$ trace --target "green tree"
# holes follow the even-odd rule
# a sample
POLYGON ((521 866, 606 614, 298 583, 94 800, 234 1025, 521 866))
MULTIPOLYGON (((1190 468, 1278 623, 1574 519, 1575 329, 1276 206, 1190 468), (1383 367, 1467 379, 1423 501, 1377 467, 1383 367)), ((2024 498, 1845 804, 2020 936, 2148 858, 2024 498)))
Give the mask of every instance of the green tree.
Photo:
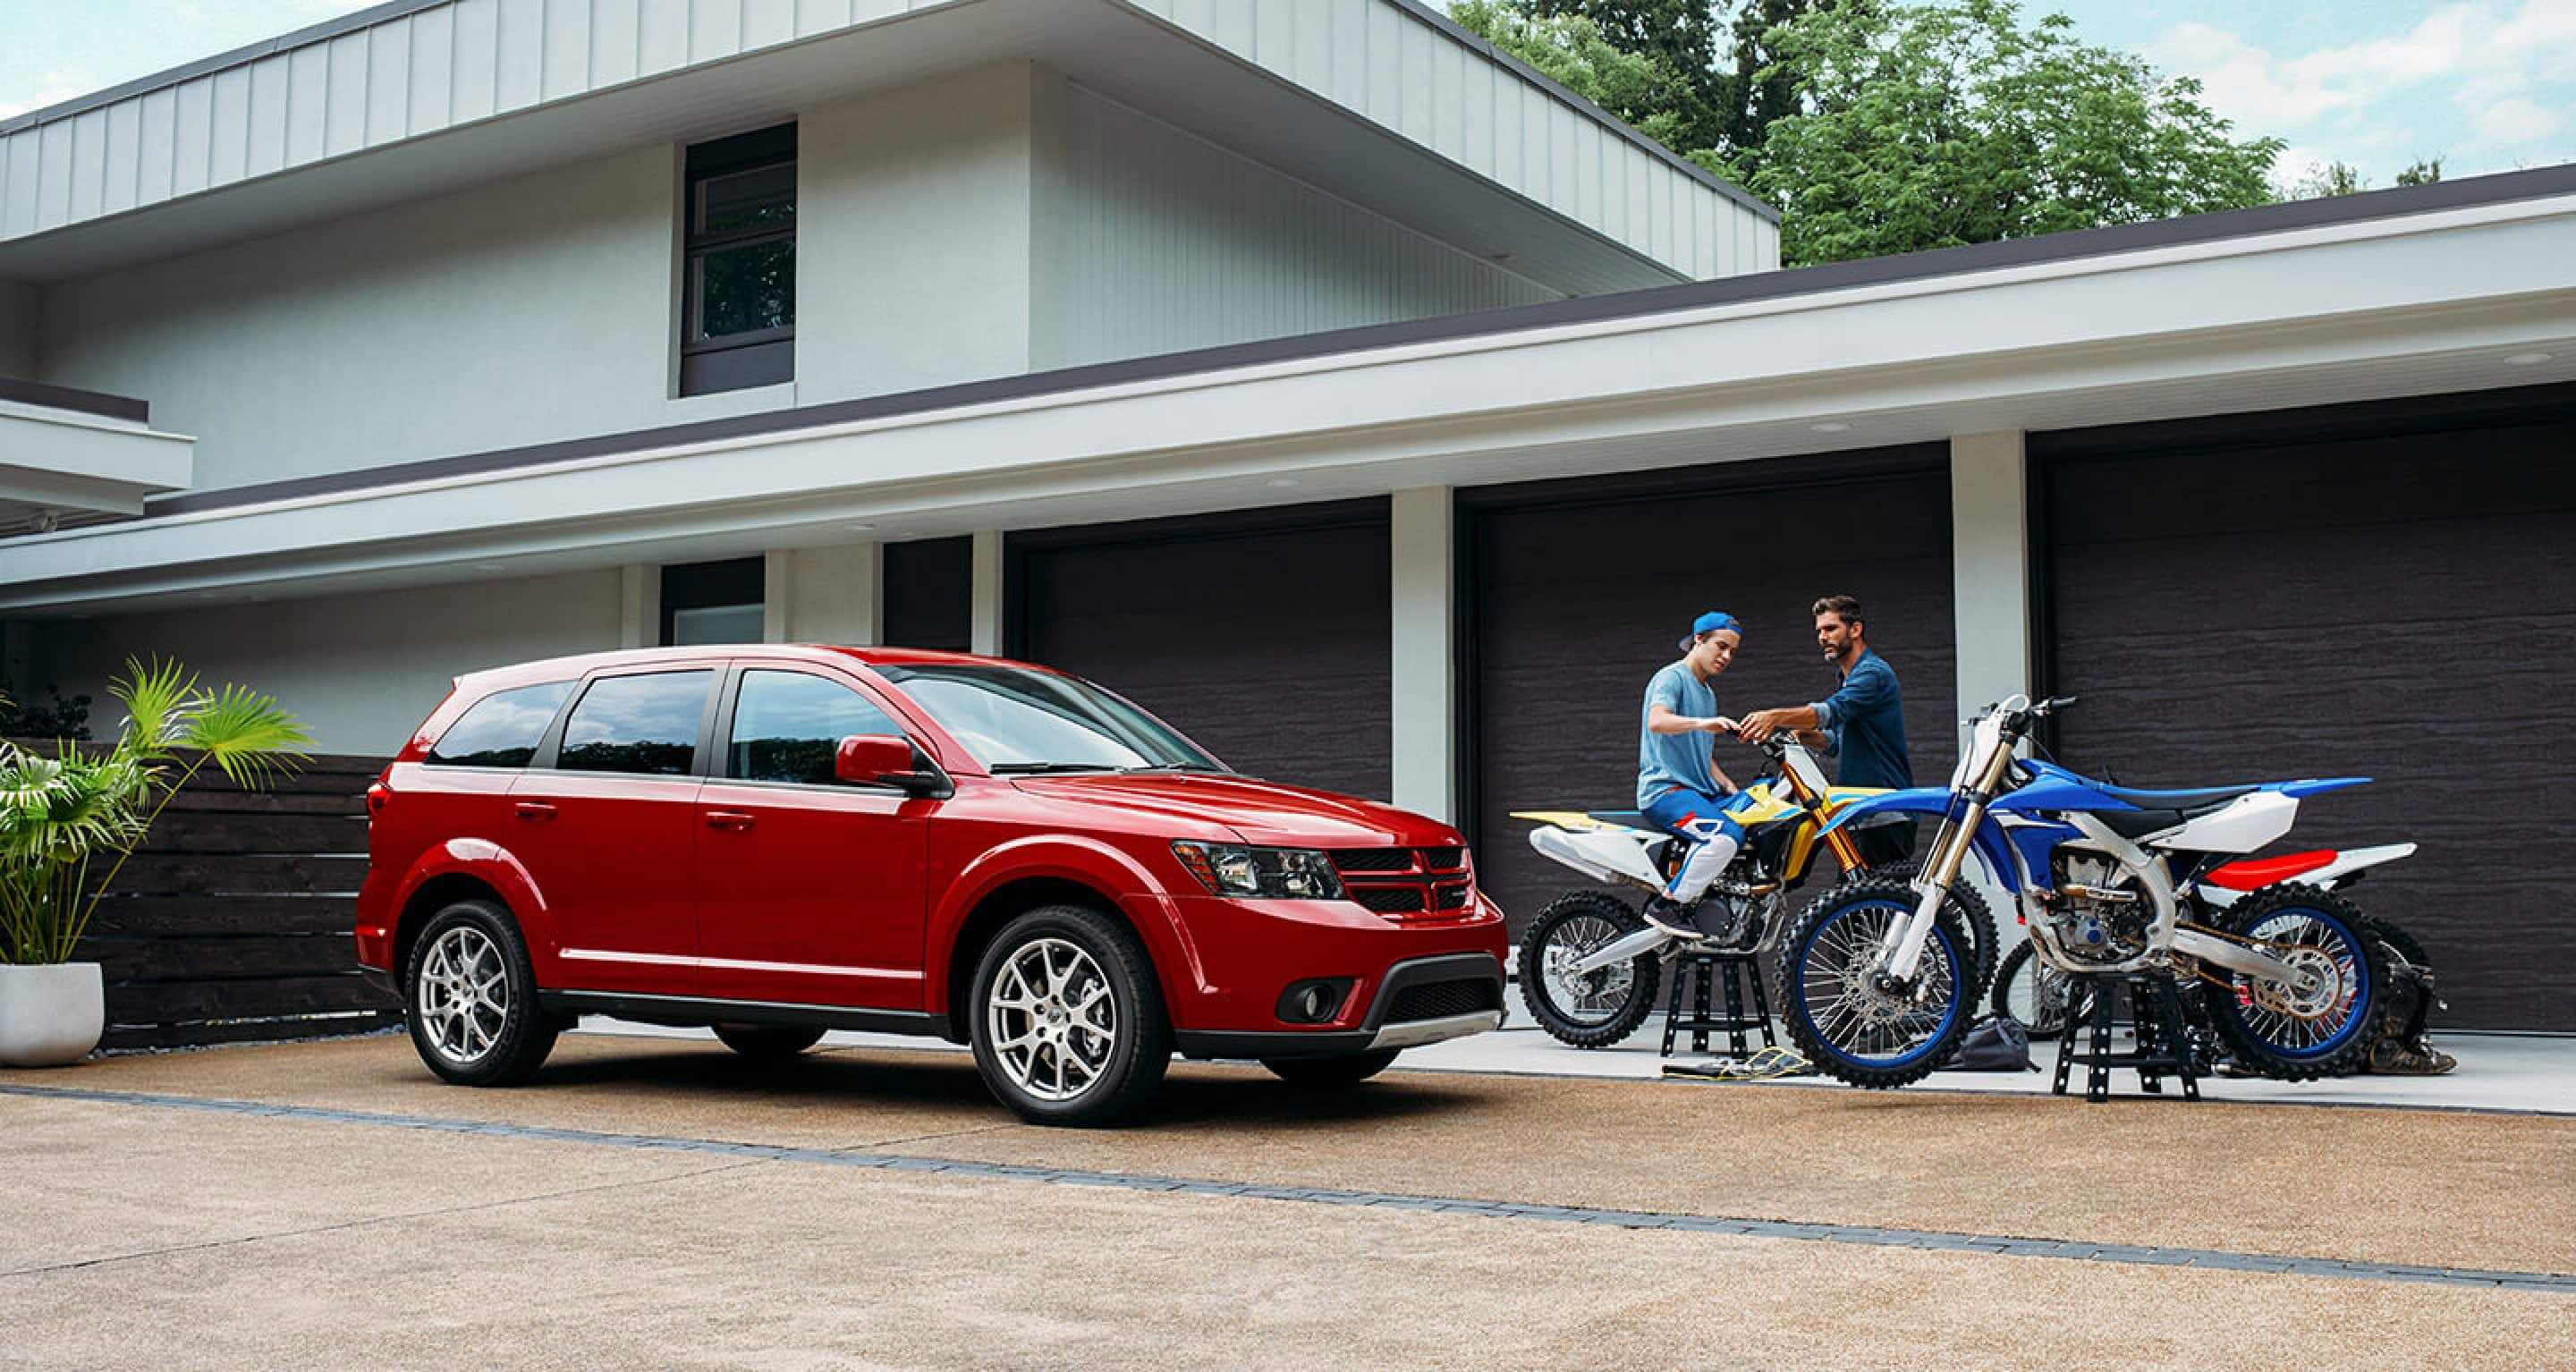
POLYGON ((2339 160, 2312 167, 2296 182, 2291 185, 2288 195, 2290 199, 2308 199, 2327 198, 2352 194, 2368 188, 2367 182, 2357 167, 2339 160))
POLYGON ((2203 105, 2197 80, 2161 77, 2138 57, 2078 42, 2064 16, 2050 15, 2026 29, 2012 0, 1922 0, 1904 4, 1848 4, 1817 10, 1767 33, 1780 59, 1762 74, 1793 77, 1799 109, 1769 125, 1762 147, 1717 165, 1783 212, 1783 262, 1798 265, 1908 252, 2255 205, 2273 199, 2266 175, 2282 145, 2275 139, 2232 140, 2230 125, 2203 105))
POLYGON ((1795 109, 1795 81, 1778 66, 1769 31, 1833 0, 1461 0, 1450 7, 1456 21, 1642 131, 1653 127, 1660 142, 1712 164, 1759 146, 1767 124, 1795 109), (1599 52, 1600 45, 1646 61, 1643 68, 1630 67, 1599 52), (1566 61, 1570 52, 1584 52, 1583 60, 1566 61))
POLYGON ((2443 158, 2437 155, 2429 159, 2419 161, 2398 172, 2395 178, 2395 185, 2402 187, 2424 185, 2437 183, 2443 180, 2443 158))

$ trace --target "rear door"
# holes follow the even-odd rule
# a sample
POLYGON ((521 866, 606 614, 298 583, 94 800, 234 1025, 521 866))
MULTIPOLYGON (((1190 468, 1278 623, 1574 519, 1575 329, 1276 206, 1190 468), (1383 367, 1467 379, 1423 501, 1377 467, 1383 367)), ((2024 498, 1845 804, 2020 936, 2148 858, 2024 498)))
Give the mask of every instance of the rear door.
POLYGON ((693 863, 701 748, 712 711, 720 663, 602 673, 590 679, 532 769, 511 790, 513 849, 528 866, 555 931, 565 987, 666 995, 696 995, 697 938, 693 863))
POLYGON ((702 995, 723 999, 911 1010, 922 1007, 927 828, 940 803, 885 787, 844 784, 833 777, 836 746, 844 736, 906 733, 877 701, 838 675, 786 667, 750 666, 738 671, 719 715, 719 758, 699 798, 696 849, 702 995))

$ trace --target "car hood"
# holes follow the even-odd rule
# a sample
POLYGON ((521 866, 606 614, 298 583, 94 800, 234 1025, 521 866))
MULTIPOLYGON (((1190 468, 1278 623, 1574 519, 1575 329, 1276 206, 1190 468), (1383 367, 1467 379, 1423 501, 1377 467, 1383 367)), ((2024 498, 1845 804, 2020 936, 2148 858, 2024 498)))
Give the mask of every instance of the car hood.
POLYGON ((1061 802, 1104 806, 1226 826, 1251 843, 1310 847, 1457 846, 1463 842, 1454 829, 1422 816, 1366 800, 1234 775, 1162 773, 1126 775, 1099 774, 1014 778, 1014 784, 1025 793, 1061 802))

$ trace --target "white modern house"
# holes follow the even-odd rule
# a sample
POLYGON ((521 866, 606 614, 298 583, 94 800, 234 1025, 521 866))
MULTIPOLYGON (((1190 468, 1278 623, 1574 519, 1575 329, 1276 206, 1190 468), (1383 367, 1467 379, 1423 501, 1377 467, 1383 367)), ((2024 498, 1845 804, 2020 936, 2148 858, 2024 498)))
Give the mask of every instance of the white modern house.
POLYGON ((2350 772, 2382 783, 2312 803, 2303 839, 2425 845, 2362 894, 2433 945, 2457 1023, 2576 1031, 2575 794, 2576 549, 2576 169, 2562 168, 1915 256, 1781 272, 1776 215, 1407 0, 403 0, 0 124, 0 614, 11 681, 93 694, 128 653, 162 653, 278 694, 332 751, 389 755, 463 670, 618 644, 751 639, 905 643, 1011 653, 1084 672, 1161 712, 1246 771, 1382 797, 1462 823, 1507 909, 1532 911, 1550 885, 1510 810, 1621 801, 1631 782, 1637 692, 1697 611, 1731 609, 1752 632, 1725 685, 1747 709, 1825 694, 1805 607, 1847 591, 1906 685, 1918 776, 1947 771, 1960 707, 2035 687, 2082 696, 2056 743, 2070 764, 2172 786, 2350 772))

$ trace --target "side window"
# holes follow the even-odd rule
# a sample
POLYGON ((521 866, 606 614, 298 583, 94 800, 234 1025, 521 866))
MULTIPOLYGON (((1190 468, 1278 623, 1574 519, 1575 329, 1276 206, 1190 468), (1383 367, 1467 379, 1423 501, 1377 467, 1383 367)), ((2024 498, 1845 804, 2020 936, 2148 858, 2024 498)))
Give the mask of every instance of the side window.
POLYGON ((575 707, 567 723, 557 762, 559 769, 659 775, 685 775, 691 767, 707 693, 716 674, 709 670, 606 677, 594 682, 575 707))
POLYGON ((904 734, 902 728, 880 708, 850 688, 818 676, 782 671, 747 671, 741 678, 725 775, 739 779, 824 784, 833 784, 835 755, 840 738, 858 734, 904 734))
POLYGON ((493 694, 476 703, 442 735, 425 760, 431 764, 491 767, 524 767, 531 760, 544 733, 575 684, 568 681, 512 689, 493 694))

